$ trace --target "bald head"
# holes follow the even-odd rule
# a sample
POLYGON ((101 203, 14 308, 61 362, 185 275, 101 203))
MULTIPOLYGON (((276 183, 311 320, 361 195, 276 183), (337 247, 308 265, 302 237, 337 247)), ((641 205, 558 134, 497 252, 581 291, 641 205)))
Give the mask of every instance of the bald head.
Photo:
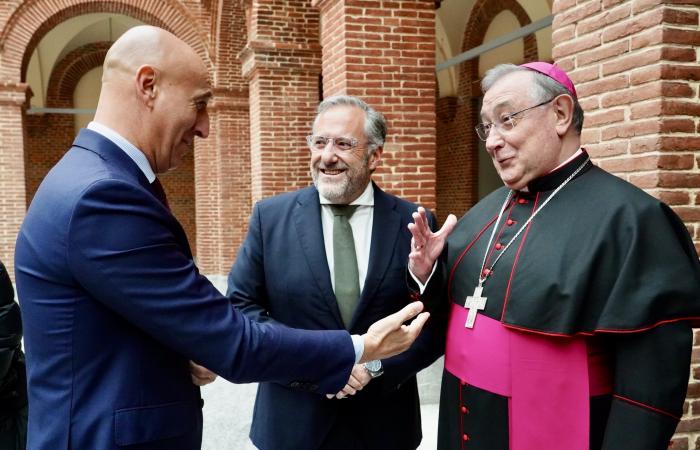
POLYGON ((204 137, 208 135, 209 121, 206 109, 211 92, 206 66, 193 48, 168 31, 152 26, 139 26, 130 29, 113 44, 106 56, 103 68, 102 88, 94 120, 115 130, 143 152, 156 173, 164 172, 176 166, 192 147, 195 136, 204 137))
POLYGON ((108 51, 104 61, 102 82, 107 83, 115 81, 125 76, 130 78, 141 66, 148 65, 155 67, 167 74, 176 64, 184 66, 183 61, 190 62, 204 66, 199 57, 193 49, 183 41, 168 31, 157 27, 145 25, 131 28, 116 41, 108 51))

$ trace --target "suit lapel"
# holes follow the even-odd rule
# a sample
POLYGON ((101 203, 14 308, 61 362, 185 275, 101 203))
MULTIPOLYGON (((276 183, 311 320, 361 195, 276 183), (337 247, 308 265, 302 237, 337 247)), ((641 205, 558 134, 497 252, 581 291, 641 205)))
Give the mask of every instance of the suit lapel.
POLYGON ((374 205, 371 244, 367 273, 359 304, 352 319, 351 330, 367 306, 372 300, 384 276, 394 254, 395 245, 401 230, 401 216, 395 209, 395 199, 374 185, 374 205))
POLYGON ((192 259, 191 249, 185 232, 181 225, 173 215, 171 211, 161 203, 154 191, 154 187, 149 183, 147 178, 135 162, 120 148, 113 142, 102 135, 92 130, 82 128, 73 143, 73 147, 78 147, 95 153, 108 162, 110 166, 126 180, 137 183, 154 196, 157 203, 166 211, 172 225, 172 230, 182 247, 184 252, 192 259))
POLYGON ((297 204, 293 212, 293 219, 296 229, 299 242, 314 279, 323 297, 326 301, 336 320, 339 328, 344 328, 343 323, 332 286, 325 249, 321 218, 321 209, 317 191, 314 187, 301 191, 297 200, 297 204))

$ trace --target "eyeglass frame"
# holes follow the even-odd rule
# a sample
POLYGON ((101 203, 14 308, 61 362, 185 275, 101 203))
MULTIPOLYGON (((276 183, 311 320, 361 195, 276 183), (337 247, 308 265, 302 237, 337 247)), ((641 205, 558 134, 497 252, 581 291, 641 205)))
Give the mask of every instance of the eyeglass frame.
POLYGON ((328 137, 320 135, 307 135, 306 138, 307 144, 311 152, 321 152, 327 148, 329 143, 332 143, 332 148, 339 150, 342 153, 348 153, 352 151, 360 145, 359 139, 352 137, 328 137), (313 138, 322 138, 327 140, 326 144, 322 148, 318 149, 312 146, 312 142, 313 138), (337 144, 337 139, 349 140, 351 147, 347 149, 340 148, 337 144))
POLYGON ((553 101, 558 96, 555 96, 548 100, 538 104, 510 114, 506 115, 504 120, 502 120, 500 126, 493 122, 483 122, 478 124, 475 128, 476 133, 480 140, 486 142, 489 136, 491 128, 496 127, 503 131, 510 131, 517 126, 517 122, 513 120, 519 115, 525 112, 530 110, 544 105, 553 101), (487 133, 482 137, 479 130, 484 128, 486 125, 490 125, 487 133), (511 121, 512 125, 509 129, 505 129, 501 126, 511 121))

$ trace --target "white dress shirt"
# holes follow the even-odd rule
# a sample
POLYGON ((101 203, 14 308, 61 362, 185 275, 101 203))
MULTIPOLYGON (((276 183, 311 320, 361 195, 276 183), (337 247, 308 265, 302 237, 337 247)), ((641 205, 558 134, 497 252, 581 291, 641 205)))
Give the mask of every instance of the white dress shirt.
POLYGON ((115 131, 110 128, 92 120, 87 126, 87 128, 103 136, 111 141, 126 153, 137 165, 144 174, 150 183, 154 183, 156 176, 147 159, 144 153, 125 138, 115 131))
MULTIPOLYGON (((352 229, 358 267, 360 292, 363 289, 367 273, 371 243, 374 203, 374 191, 371 181, 362 194, 356 199, 349 204, 352 205, 359 205, 349 220, 352 229)), ((333 235, 333 214, 331 206, 333 203, 319 194, 321 206, 321 215, 324 243, 333 289, 335 289, 334 270, 333 235)))

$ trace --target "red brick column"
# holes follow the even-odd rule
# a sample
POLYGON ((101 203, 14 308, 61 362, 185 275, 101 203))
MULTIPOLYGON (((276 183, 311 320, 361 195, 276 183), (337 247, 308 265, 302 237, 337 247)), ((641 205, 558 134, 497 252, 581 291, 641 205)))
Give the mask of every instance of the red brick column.
POLYGON ((247 231, 247 222, 251 211, 249 113, 247 83, 241 75, 241 63, 237 56, 246 44, 245 25, 245 11, 238 2, 225 1, 218 12, 215 29, 216 40, 215 51, 217 61, 213 78, 215 82, 214 96, 210 104, 210 137, 205 140, 197 140, 195 154, 196 215, 197 227, 197 258, 200 269, 209 276, 221 276, 227 274, 247 231))
POLYGON ((341 93, 359 96, 386 116, 389 130, 383 156, 384 162, 373 177, 384 189, 433 209, 436 205, 436 144, 435 91, 436 87, 435 64, 435 0, 393 1, 371 0, 314 0, 321 13, 321 42, 323 49, 323 89, 325 97, 341 93))
POLYGON ((250 209, 249 141, 248 100, 247 94, 223 89, 216 89, 210 112, 210 137, 205 140, 197 140, 195 152, 195 167, 197 238, 197 260, 201 271, 209 275, 224 275, 228 273, 237 251, 245 236, 250 209))
POLYGON ((0 203, 0 216, 2 225, 0 229, 0 257, 14 280, 14 249, 18 231, 26 211, 23 121, 23 109, 28 103, 28 86, 24 84, 0 83, 0 123, 3 127, 0 131, 0 190, 3 199, 0 203))
POLYGON ((305 142, 319 99, 319 77, 321 70, 321 51, 318 39, 319 20, 317 11, 305 0, 260 0, 248 4, 248 43, 240 55, 243 65, 243 74, 249 84, 250 110, 251 184, 253 201, 285 191, 294 190, 310 184, 308 149, 305 142))
MULTIPOLYGON (((636 0, 632 1, 594 0, 587 1, 557 0, 553 6, 553 57, 574 79, 586 117, 582 138, 585 146, 600 166, 637 185, 671 205, 685 222, 700 250, 700 168, 700 153, 698 82, 700 78, 696 47, 700 42, 699 20, 700 6, 696 0, 636 0)), ((693 371, 684 419, 679 426, 673 449, 700 448, 700 347, 695 347, 693 359, 693 371)), ((696 335, 696 344, 700 343, 700 336, 696 335)))

